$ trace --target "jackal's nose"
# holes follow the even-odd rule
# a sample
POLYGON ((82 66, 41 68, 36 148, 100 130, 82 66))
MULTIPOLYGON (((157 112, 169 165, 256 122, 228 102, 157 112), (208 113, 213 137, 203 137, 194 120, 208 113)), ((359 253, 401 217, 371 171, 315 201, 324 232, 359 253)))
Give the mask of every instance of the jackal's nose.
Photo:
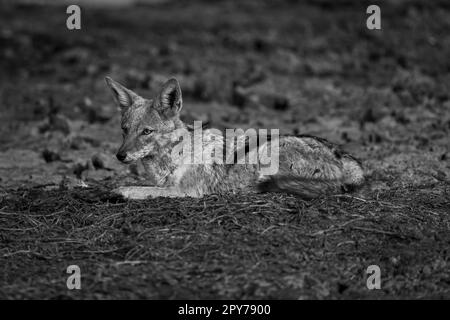
POLYGON ((117 159, 122 162, 126 159, 127 155, 127 154, 123 152, 120 152, 116 154, 117 159))

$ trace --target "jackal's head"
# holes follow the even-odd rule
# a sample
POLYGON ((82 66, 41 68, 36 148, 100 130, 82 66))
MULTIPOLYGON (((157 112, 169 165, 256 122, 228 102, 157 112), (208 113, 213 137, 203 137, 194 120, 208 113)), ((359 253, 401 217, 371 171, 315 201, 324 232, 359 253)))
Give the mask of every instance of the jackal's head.
POLYGON ((117 103, 120 107, 122 116, 121 125, 123 133, 123 142, 116 155, 118 160, 125 163, 129 163, 144 158, 162 154, 166 152, 168 147, 174 144, 179 140, 175 133, 177 129, 181 129, 183 125, 179 118, 179 113, 182 107, 182 99, 181 90, 178 81, 172 78, 164 84, 154 99, 146 99, 142 97, 106 76, 106 82, 110 88, 117 103))

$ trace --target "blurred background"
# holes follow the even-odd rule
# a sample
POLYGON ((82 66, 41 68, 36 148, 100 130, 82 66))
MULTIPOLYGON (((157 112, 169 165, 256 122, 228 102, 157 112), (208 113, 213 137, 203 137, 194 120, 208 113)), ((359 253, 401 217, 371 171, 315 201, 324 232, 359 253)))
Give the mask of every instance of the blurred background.
POLYGON ((17 187, 25 184, 53 186, 92 181, 106 181, 113 184, 116 178, 138 172, 139 168, 129 170, 114 159, 115 150, 120 143, 119 115, 103 79, 108 75, 149 99, 167 77, 176 77, 181 83, 184 100, 183 119, 189 122, 195 119, 206 121, 219 128, 278 128, 285 134, 307 133, 322 136, 342 145, 365 161, 369 174, 380 178, 378 187, 387 188, 396 184, 415 184, 448 178, 448 165, 450 90, 450 7, 448 1, 393 0, 380 2, 382 30, 367 30, 366 25, 368 1, 342 1, 320 0, 296 1, 175 1, 163 0, 25 1, 1 1, 0 20, 0 118, 0 168, 3 187, 17 187), (81 5, 81 30, 67 30, 67 3, 81 5))

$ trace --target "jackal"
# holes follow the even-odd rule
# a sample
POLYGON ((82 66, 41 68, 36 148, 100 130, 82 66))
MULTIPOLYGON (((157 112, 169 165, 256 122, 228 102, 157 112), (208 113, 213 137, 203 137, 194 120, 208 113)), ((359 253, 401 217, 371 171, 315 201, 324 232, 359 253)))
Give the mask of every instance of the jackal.
MULTIPOLYGON (((146 172, 146 176, 154 187, 140 186, 119 187, 113 191, 129 199, 143 199, 151 197, 201 197, 212 193, 235 192, 241 190, 253 190, 261 192, 283 192, 295 194, 307 199, 314 198, 323 195, 350 191, 364 184, 363 170, 360 162, 337 146, 324 139, 307 135, 277 137, 277 172, 269 175, 263 173, 261 163, 232 163, 221 161, 219 156, 215 160, 202 163, 192 163, 193 151, 188 151, 177 157, 173 156, 179 152, 174 152, 180 142, 180 132, 188 139, 194 140, 192 129, 180 119, 180 111, 183 105, 182 94, 178 81, 173 78, 164 83, 154 99, 146 99, 106 76, 106 82, 112 91, 114 98, 121 110, 121 125, 123 133, 123 142, 116 155, 118 160, 124 163, 141 161, 146 172)), ((201 141, 203 153, 224 145, 224 136, 218 129, 204 129, 201 141)), ((258 150, 271 149, 271 141, 267 140, 257 146, 258 150)), ((226 151, 224 156, 236 160, 236 147, 226 151)), ((245 154, 251 152, 248 142, 245 146, 245 154)))

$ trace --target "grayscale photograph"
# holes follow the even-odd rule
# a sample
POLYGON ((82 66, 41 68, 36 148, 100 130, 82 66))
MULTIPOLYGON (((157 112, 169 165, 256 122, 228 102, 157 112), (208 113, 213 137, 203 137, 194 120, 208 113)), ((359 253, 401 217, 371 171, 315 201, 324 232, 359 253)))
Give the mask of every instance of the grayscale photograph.
POLYGON ((222 0, 218 1, 132 0, 0 0, 0 300, 170 300, 179 302, 166 305, 172 314, 193 319, 251 315, 263 319, 281 310, 278 300, 450 300, 450 1, 413 0, 360 1, 356 0, 222 0))

